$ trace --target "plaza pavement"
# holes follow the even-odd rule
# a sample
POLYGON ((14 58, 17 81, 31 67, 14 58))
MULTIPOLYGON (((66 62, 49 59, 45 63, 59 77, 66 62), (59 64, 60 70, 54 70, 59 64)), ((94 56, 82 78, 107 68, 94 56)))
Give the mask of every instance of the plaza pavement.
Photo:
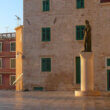
POLYGON ((110 110, 110 97, 75 97, 73 92, 57 92, 53 91, 49 92, 24 92, 6 91, 0 91, 0 110, 110 110))

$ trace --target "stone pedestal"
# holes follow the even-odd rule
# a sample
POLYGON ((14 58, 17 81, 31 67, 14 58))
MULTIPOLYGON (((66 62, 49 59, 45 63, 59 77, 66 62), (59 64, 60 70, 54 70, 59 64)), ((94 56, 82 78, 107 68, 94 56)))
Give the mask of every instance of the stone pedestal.
POLYGON ((94 61, 93 63, 94 59, 94 54, 91 52, 81 52, 80 56, 81 60, 81 91, 75 91, 75 96, 95 96, 100 95, 100 92, 96 91, 94 91, 94 61))

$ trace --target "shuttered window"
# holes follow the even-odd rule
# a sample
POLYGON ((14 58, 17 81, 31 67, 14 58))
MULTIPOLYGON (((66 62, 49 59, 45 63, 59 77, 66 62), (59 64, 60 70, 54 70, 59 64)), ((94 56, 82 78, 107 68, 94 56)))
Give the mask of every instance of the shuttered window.
POLYGON ((16 79, 16 76, 15 75, 11 75, 10 78, 10 85, 14 85, 13 84, 16 79))
POLYGON ((0 52, 2 52, 2 42, 0 42, 0 52))
POLYGON ((107 66, 110 66, 110 58, 108 58, 107 61, 107 66))
POLYGON ((81 72, 80 61, 80 57, 76 57, 76 84, 80 84, 81 80, 81 72))
POLYGON ((51 40, 51 29, 49 28, 42 28, 42 41, 46 42, 51 40))
POLYGON ((0 68, 2 68, 2 58, 0 58, 0 68))
POLYGON ((2 85, 2 75, 0 75, 0 85, 2 85))
POLYGON ((76 40, 83 40, 84 36, 84 32, 85 26, 83 25, 79 26, 76 26, 76 40))
POLYGON ((16 63, 16 62, 15 58, 11 58, 10 61, 10 65, 12 69, 15 69, 16 63))
POLYGON ((43 7, 43 11, 46 12, 44 11, 49 11, 50 9, 50 0, 44 0, 42 1, 43 7))
POLYGON ((15 42, 11 42, 10 45, 10 50, 11 52, 15 52, 16 50, 16 46, 15 42))
POLYGON ((42 71, 43 72, 51 72, 51 58, 42 58, 42 69, 41 67, 42 71))
POLYGON ((84 8, 84 0, 76 0, 78 10, 80 8, 84 8))

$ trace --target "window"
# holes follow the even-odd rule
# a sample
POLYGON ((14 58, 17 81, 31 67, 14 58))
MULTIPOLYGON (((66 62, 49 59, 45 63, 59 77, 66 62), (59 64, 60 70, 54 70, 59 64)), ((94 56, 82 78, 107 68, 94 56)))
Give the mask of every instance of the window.
POLYGON ((15 42, 11 42, 10 45, 10 50, 11 52, 15 52, 16 51, 16 47, 15 42))
POLYGON ((51 39, 50 40, 51 34, 50 36, 51 32, 50 33, 51 29, 49 28, 42 28, 42 41, 47 42, 45 41, 50 41, 51 39))
POLYGON ((15 69, 16 62, 15 58, 11 58, 10 61, 11 64, 10 65, 12 69, 15 69))
POLYGON ((51 72, 51 58, 42 58, 42 69, 41 67, 42 71, 43 72, 51 72))
POLYGON ((80 59, 80 57, 76 57, 76 84, 80 84, 81 80, 81 69, 80 64, 81 66, 80 62, 81 64, 80 59))
POLYGON ((108 58, 107 61, 107 66, 110 66, 110 58, 108 58))
POLYGON ((84 8, 84 0, 76 0, 77 4, 77 9, 82 8, 84 8))
POLYGON ((100 0, 101 3, 105 3, 110 2, 110 0, 100 0))
POLYGON ((76 40, 83 40, 84 36, 84 32, 85 26, 83 25, 79 26, 76 26, 76 40))
POLYGON ((50 0, 44 0, 42 1, 43 5, 43 11, 49 11, 50 9, 50 0))
POLYGON ((0 75, 0 85, 2 85, 2 75, 0 75))
POLYGON ((2 42, 0 42, 0 52, 2 52, 2 42))
POLYGON ((0 58, 0 68, 2 68, 2 58, 0 58))
POLYGON ((16 79, 16 76, 14 75, 10 75, 10 85, 14 85, 13 84, 16 79))

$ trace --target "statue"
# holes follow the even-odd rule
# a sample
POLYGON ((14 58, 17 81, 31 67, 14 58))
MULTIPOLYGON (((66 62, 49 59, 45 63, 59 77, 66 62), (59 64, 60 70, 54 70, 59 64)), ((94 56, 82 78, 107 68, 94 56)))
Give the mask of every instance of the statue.
POLYGON ((91 27, 88 20, 86 20, 85 23, 86 25, 84 31, 84 51, 82 52, 91 52, 92 51, 91 46, 91 27))

